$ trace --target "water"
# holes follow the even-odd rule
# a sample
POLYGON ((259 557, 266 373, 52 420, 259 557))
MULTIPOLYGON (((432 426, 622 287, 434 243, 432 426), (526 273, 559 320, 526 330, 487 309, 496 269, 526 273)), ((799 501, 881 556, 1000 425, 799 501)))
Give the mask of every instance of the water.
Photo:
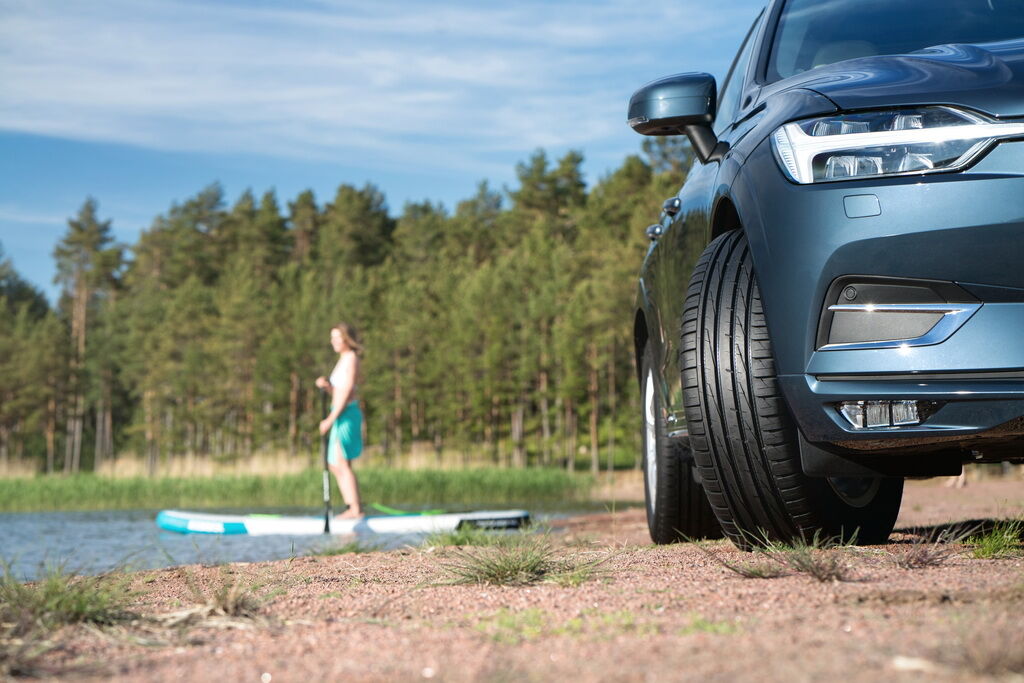
MULTIPOLYGON (((267 536, 180 534, 160 530, 155 524, 156 510, 115 511, 0 513, 0 559, 8 562, 15 576, 22 580, 33 580, 49 565, 63 565, 66 570, 86 574, 95 574, 114 569, 152 569, 178 565, 265 561, 308 555, 322 548, 339 545, 353 538, 314 536, 267 536)), ((571 509, 549 508, 542 510, 526 505, 481 505, 474 509, 529 509, 535 523, 584 512, 603 511, 604 505, 574 503, 571 509)), ((383 548, 393 548, 422 542, 422 535, 368 535, 358 537, 361 542, 383 548)), ((215 510, 215 512, 317 515, 319 511, 307 508, 263 509, 215 510)))

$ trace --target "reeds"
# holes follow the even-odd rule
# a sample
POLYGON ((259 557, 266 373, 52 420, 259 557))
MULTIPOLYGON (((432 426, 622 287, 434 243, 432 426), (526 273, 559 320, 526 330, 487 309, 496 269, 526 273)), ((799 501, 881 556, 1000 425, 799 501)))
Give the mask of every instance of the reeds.
MULTIPOLYGON (((322 500, 322 479, 318 469, 274 477, 240 476, 201 478, 145 478, 109 479, 92 475, 62 476, 40 476, 32 479, 0 480, 0 512, 25 511, 205 507, 310 506, 322 500)), ((366 497, 380 503, 410 505, 495 504, 521 502, 557 502, 586 498, 592 484, 590 477, 553 469, 475 469, 446 471, 365 469, 359 471, 360 483, 366 497)))

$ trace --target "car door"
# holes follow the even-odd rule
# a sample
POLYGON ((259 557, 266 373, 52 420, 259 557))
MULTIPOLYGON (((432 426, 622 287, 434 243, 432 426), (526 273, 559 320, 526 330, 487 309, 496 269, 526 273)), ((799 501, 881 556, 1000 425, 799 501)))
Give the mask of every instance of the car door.
MULTIPOLYGON (((666 204, 671 215, 663 218, 663 232, 654 253, 654 279, 657 284, 654 294, 663 346, 660 369, 664 384, 667 430, 676 434, 685 428, 678 350, 681 331, 679 327, 686 291, 691 273, 710 236, 711 212, 721 165, 718 160, 704 164, 694 163, 680 192, 666 204)), ((759 42, 763 13, 754 22, 743 41, 720 91, 714 129, 721 141, 728 142, 744 107, 754 99, 748 88, 751 61, 759 42)))

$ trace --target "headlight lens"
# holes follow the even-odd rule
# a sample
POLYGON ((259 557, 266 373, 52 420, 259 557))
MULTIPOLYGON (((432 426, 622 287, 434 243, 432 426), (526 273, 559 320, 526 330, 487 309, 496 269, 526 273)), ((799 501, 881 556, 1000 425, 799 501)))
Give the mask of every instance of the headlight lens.
POLYGON ((798 121, 781 126, 772 136, 772 144, 778 163, 791 180, 803 184, 955 170, 963 167, 998 139, 1024 135, 1024 123, 998 123, 976 114, 947 107, 924 107, 913 109, 859 113, 798 121))

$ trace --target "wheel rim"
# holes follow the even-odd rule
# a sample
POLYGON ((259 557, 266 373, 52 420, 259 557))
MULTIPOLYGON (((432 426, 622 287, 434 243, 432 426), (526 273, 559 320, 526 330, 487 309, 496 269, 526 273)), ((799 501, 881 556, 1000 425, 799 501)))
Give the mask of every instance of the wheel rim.
POLYGON ((877 478, 841 477, 831 477, 826 480, 832 489, 841 500, 852 507, 859 508, 866 506, 874 500, 882 480, 877 478))
POLYGON ((645 432, 645 449, 644 454, 645 458, 647 497, 653 511, 656 499, 654 494, 657 490, 657 450, 655 392, 653 372, 649 371, 647 375, 644 400, 645 432))

